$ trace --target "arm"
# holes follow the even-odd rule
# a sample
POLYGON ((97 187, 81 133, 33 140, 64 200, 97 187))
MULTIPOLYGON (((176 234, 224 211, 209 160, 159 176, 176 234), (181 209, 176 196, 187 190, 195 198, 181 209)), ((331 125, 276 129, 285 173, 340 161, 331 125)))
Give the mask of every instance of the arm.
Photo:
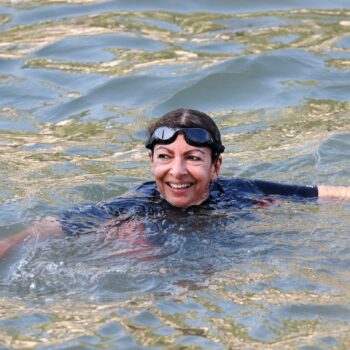
POLYGON ((59 222, 56 218, 51 217, 47 217, 41 221, 34 223, 32 227, 23 230, 16 234, 12 236, 7 237, 0 240, 0 260, 4 258, 8 254, 11 249, 19 243, 27 240, 40 239, 45 239, 52 235, 63 234, 62 228, 59 222))
POLYGON ((343 200, 350 200, 350 187, 342 186, 327 186, 323 185, 313 186, 304 186, 284 184, 270 182, 257 180, 253 182, 259 189, 261 191, 266 195, 298 196, 304 198, 313 198, 343 200))
POLYGON ((350 200, 350 187, 340 186, 329 186, 319 185, 317 186, 318 190, 318 197, 322 199, 331 199, 346 200, 350 200))
POLYGON ((272 182, 259 180, 250 181, 266 196, 274 195, 286 197, 295 196, 302 198, 316 198, 319 196, 318 191, 318 186, 304 186, 272 182))

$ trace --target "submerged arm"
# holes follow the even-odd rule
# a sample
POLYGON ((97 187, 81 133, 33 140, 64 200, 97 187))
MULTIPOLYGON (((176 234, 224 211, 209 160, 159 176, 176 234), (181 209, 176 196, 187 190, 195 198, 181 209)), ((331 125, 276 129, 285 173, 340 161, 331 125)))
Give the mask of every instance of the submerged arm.
POLYGON ((62 228, 59 222, 56 218, 52 217, 48 217, 40 221, 35 223, 29 228, 23 230, 16 234, 12 236, 7 237, 0 240, 0 260, 4 258, 14 246, 18 245, 17 244, 27 240, 40 239, 45 239, 49 237, 54 235, 63 234, 62 228))

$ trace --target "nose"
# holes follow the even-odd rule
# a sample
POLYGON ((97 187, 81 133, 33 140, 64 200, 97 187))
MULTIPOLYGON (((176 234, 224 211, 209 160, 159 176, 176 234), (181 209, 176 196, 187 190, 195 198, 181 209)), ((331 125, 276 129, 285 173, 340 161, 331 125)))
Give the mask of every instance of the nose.
POLYGON ((187 168, 185 160, 181 157, 175 157, 172 163, 171 169, 170 170, 170 174, 176 178, 180 178, 185 175, 187 175, 187 168))

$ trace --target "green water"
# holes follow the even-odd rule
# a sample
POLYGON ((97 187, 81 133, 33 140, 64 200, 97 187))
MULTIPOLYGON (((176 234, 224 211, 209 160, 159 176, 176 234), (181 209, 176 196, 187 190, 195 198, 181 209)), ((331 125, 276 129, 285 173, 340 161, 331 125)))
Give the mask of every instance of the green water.
MULTIPOLYGON (((151 178, 143 142, 148 123, 169 110, 180 107, 196 108, 211 114, 222 130, 225 147, 223 175, 296 183, 350 185, 350 7, 347 1, 232 1, 82 1, 0 1, 0 238, 13 234, 39 217, 56 214, 75 205, 109 199, 151 178)), ((301 204, 288 202, 256 210, 258 220, 251 222, 238 221, 229 228, 232 238, 227 245, 216 245, 208 239, 198 240, 194 257, 182 241, 173 241, 174 247, 182 246, 181 254, 150 262, 119 256, 118 252, 125 248, 112 241, 107 246, 90 236, 74 240, 56 239, 20 247, 0 267, 0 349, 346 349, 350 347, 349 326, 350 274, 349 203, 327 202, 301 204)))

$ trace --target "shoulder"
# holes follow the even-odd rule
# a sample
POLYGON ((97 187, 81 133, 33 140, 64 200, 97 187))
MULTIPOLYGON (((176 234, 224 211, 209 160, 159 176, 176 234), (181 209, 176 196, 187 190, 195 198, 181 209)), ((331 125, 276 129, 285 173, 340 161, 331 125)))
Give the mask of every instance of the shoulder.
POLYGON ((92 204, 83 204, 83 205, 74 207, 66 211, 68 213, 79 213, 87 215, 91 214, 102 217, 102 213, 115 215, 118 210, 124 211, 128 210, 137 205, 137 203, 145 203, 144 199, 148 199, 154 196, 156 189, 155 182, 149 181, 136 186, 125 193, 119 196, 115 197, 99 202, 92 204))
POLYGON ((217 180, 215 185, 220 188, 224 192, 228 192, 243 193, 262 194, 262 192, 256 184, 256 181, 254 180, 239 178, 221 178, 217 180))
POLYGON ((126 193, 126 195, 137 195, 152 196, 154 195, 156 190, 156 186, 155 181, 147 181, 135 187, 126 193))
POLYGON ((147 182, 137 186, 124 194, 104 201, 92 204, 85 204, 73 207, 63 212, 59 215, 59 221, 65 232, 70 235, 74 235, 84 233, 95 230, 98 225, 102 223, 117 217, 122 218, 141 215, 150 210, 151 197, 155 197, 155 182, 147 182))
POLYGON ((132 208, 136 208, 139 204, 143 206, 152 198, 155 198, 157 194, 156 186, 154 181, 148 181, 150 182, 145 182, 132 188, 122 195, 110 199, 104 202, 98 203, 98 206, 106 209, 110 212, 112 212, 115 216, 117 208, 118 209, 130 211, 132 208))

